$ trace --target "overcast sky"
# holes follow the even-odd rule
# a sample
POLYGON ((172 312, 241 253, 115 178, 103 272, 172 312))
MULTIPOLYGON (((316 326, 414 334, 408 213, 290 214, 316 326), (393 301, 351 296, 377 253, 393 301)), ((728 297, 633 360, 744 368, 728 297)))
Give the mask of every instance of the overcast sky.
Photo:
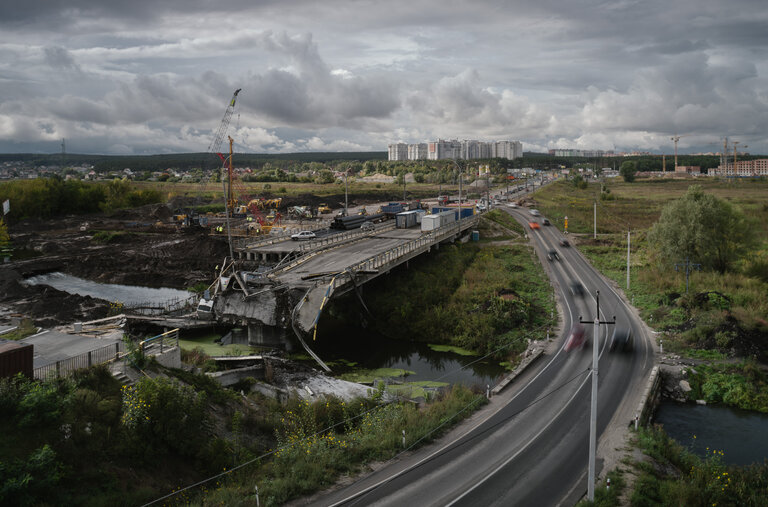
POLYGON ((525 151, 565 148, 633 150, 673 153, 672 134, 680 134, 679 152, 717 151, 725 135, 746 144, 751 153, 768 153, 768 4, 763 0, 537 0, 533 1, 377 0, 136 0, 117 2, 101 0, 0 1, 0 152, 59 152, 62 137, 68 153, 139 154, 207 151, 235 88, 242 88, 229 129, 238 151, 269 153, 316 151, 383 151, 392 142, 423 142, 436 139, 521 140, 525 151))

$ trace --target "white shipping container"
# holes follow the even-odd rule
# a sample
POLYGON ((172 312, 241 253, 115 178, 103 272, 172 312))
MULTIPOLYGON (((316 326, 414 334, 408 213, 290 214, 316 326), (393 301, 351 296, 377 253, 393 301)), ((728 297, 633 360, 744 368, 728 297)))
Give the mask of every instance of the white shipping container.
POLYGON ((422 217, 421 226, 421 231, 424 232, 432 231, 437 229, 440 227, 440 223, 441 217, 438 215, 427 214, 422 217))

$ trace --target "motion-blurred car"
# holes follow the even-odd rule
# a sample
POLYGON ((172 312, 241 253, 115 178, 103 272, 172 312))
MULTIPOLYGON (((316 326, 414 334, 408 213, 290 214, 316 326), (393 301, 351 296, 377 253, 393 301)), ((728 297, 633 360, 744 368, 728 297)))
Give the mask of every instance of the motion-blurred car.
POLYGON ((555 250, 553 249, 548 251, 547 256, 547 257, 549 261, 560 260, 559 253, 555 250))
POLYGON ((611 352, 617 351, 624 352, 629 352, 632 348, 632 343, 631 328, 616 327, 612 335, 609 348, 611 352))
POLYGON ((316 236, 314 232, 310 231, 301 231, 301 232, 291 235, 291 239, 295 241, 308 240, 310 240, 316 238, 316 236))
POLYGON ((541 228, 537 222, 529 222, 529 226, 532 230, 536 229, 536 230, 541 228))
POLYGON ((584 297, 585 291, 583 285, 579 282, 577 281, 573 281, 570 286, 571 292, 574 296, 580 297, 584 297))
POLYGON ((533 216, 540 216, 540 212, 536 209, 530 209, 529 213, 533 216))
POLYGON ((579 348, 579 349, 583 348, 586 342, 586 335, 584 325, 578 324, 574 324, 566 341, 564 348, 566 352, 579 348))
POLYGON ((545 217, 542 221, 542 225, 548 226, 551 225, 549 220, 546 218, 545 217))
POLYGON ((560 241, 560 245, 564 247, 569 247, 570 245, 569 241, 567 239, 563 238, 561 238, 560 241))

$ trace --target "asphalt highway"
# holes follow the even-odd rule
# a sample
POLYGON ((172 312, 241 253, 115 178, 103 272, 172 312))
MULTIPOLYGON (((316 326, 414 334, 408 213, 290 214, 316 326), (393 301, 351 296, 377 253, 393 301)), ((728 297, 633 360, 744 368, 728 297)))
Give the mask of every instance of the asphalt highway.
POLYGON ((547 226, 531 231, 526 224, 533 218, 525 208, 502 207, 525 226, 539 257, 546 267, 556 292, 562 313, 563 332, 549 352, 491 403, 495 407, 482 419, 472 418, 465 428, 452 432, 438 443, 413 452, 342 489, 314 498, 312 505, 450 506, 573 505, 587 492, 589 418, 593 335, 594 325, 585 325, 588 340, 583 348, 566 352, 563 348, 571 327, 581 319, 593 322, 596 311, 596 292, 599 291, 600 320, 617 320, 615 325, 599 325, 599 354, 598 439, 609 424, 630 424, 631 418, 626 417, 627 407, 642 389, 653 365, 653 350, 643 327, 608 283, 589 264, 575 248, 559 246, 561 235, 555 227, 547 226), (609 339, 615 326, 632 329, 633 348, 630 353, 608 352, 609 339), (572 295, 570 288, 573 281, 581 283, 586 290, 583 296, 572 295), (557 249, 560 259, 548 261, 546 253, 557 249))

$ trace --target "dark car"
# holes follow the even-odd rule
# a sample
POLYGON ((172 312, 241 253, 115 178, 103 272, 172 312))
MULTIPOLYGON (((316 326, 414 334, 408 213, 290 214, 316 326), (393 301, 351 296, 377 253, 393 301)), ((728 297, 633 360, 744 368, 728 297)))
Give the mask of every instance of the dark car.
POLYGON ((579 348, 583 348, 586 342, 586 334, 584 326, 578 323, 572 327, 572 328, 566 341, 564 348, 566 352, 579 348))
POLYGON ((546 218, 545 217, 542 221, 542 225, 547 226, 551 225, 549 220, 546 218))
POLYGON ((629 352, 632 348, 632 342, 631 329, 627 328, 617 327, 613 332, 610 343, 610 351, 616 351, 629 352))
POLYGON ((547 256, 547 257, 549 261, 558 260, 560 259, 558 252, 553 249, 548 251, 547 256))
POLYGON ((576 281, 571 283, 570 288, 573 295, 579 297, 583 297, 585 293, 585 291, 583 285, 579 282, 576 281))
POLYGON ((564 247, 569 247, 570 245, 569 241, 567 239, 563 238, 561 238, 560 241, 560 245, 564 247))

